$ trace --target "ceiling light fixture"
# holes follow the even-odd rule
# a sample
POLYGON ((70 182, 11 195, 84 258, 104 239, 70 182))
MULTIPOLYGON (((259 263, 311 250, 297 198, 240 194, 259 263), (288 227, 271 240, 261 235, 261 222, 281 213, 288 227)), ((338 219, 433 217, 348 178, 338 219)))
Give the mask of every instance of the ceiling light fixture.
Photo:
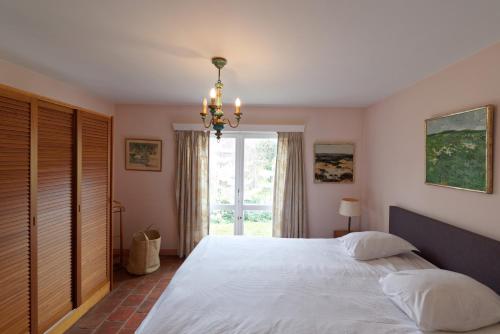
POLYGON ((224 117, 224 114, 222 106, 222 92, 223 84, 220 79, 220 73, 222 68, 227 64, 227 59, 220 57, 212 57, 212 63, 218 70, 218 80, 215 84, 215 88, 210 89, 210 103, 209 105, 206 98, 203 99, 203 104, 202 111, 200 114, 205 128, 209 128, 212 127, 218 140, 220 140, 224 127, 227 123, 232 128, 238 127, 242 114, 240 109, 241 105, 241 100, 236 97, 235 104, 235 111, 234 113, 236 120, 234 124, 228 119, 224 117), (211 117, 208 123, 206 122, 207 114, 207 107, 210 111, 211 117))

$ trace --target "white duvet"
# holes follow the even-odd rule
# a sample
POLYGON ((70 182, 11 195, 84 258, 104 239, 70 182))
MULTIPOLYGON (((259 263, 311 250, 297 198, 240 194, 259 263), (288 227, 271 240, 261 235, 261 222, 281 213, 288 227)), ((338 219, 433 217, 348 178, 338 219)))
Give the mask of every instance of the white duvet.
MULTIPOLYGON (((378 279, 393 271, 435 267, 413 253, 370 261, 357 261, 347 256, 337 239, 292 239, 237 237, 216 237, 210 236, 203 239, 176 273, 173 279, 137 331, 146 334, 160 333, 165 334, 258 334, 269 333, 292 334, 355 333, 375 334, 380 333, 420 333, 412 321, 383 294, 378 279)), ((500 333, 500 326, 494 326, 474 333, 500 333)))

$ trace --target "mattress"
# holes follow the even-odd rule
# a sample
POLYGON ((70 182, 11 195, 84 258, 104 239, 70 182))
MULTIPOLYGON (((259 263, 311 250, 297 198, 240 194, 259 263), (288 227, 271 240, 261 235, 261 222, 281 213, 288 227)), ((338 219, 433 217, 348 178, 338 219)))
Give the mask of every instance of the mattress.
MULTIPOLYGON (((253 334, 273 333, 282 334, 363 333, 421 333, 411 320, 383 294, 377 280, 391 272, 402 270, 434 268, 432 264, 412 253, 369 261, 356 261, 345 254, 338 239, 294 239, 243 237, 220 237, 210 236, 203 239, 179 269, 169 285, 135 333, 190 334, 224 334, 228 333, 253 334)), ((500 325, 473 332, 476 333, 500 333, 500 325)))

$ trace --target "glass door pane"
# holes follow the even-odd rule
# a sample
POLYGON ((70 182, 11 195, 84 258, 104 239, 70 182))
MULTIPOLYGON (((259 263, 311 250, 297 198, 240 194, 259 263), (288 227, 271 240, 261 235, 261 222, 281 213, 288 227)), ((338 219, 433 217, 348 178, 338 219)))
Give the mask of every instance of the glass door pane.
POLYGON ((236 203, 235 199, 236 179, 236 138, 227 137, 222 139, 218 142, 213 136, 210 140, 209 176, 210 180, 210 222, 209 233, 212 235, 234 235, 235 231, 236 215, 236 203))
POLYGON ((263 236, 268 237, 272 236, 272 210, 245 210, 243 217, 244 230, 244 234, 248 236, 263 236))
POLYGON ((210 197, 211 205, 235 205, 235 184, 236 142, 236 138, 221 138, 219 144, 215 138, 211 137, 210 142, 209 176, 210 178, 210 197))
POLYGON ((234 210, 228 210, 218 209, 216 210, 211 210, 210 219, 209 235, 234 235, 235 227, 235 214, 234 210))
POLYGON ((244 174, 243 186, 244 186, 242 207, 243 211, 243 234, 251 236, 272 236, 272 210, 274 179, 277 141, 275 137, 262 137, 258 138, 244 138, 244 174))
POLYGON ((244 205, 252 204, 255 205, 272 205, 273 197, 274 175, 277 144, 276 138, 245 138, 244 145, 244 205))

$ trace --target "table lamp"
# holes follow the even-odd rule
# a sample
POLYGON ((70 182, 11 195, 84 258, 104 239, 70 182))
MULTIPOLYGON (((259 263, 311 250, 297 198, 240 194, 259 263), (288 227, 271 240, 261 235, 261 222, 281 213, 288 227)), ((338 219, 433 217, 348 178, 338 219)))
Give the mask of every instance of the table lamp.
POLYGON ((339 209, 339 213, 340 215, 349 217, 348 220, 348 232, 350 232, 351 228, 351 217, 361 216, 361 209, 360 202, 358 199, 350 198, 343 198, 341 201, 339 209))

